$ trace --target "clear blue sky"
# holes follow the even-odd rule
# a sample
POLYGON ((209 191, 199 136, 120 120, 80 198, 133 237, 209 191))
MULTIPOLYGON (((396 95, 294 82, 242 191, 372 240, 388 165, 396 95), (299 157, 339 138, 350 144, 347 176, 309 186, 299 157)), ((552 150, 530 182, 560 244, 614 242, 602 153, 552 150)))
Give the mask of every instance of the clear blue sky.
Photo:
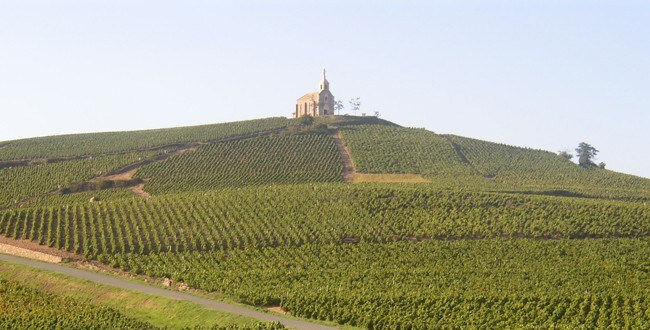
POLYGON ((359 95, 364 113, 379 111, 382 117, 402 125, 552 151, 572 150, 583 140, 601 150, 597 159, 613 170, 650 177, 650 4, 646 1, 313 1, 182 1, 0 0, 0 140, 65 133, 140 129, 221 122, 273 116, 291 116, 296 98, 317 88, 322 68, 326 67, 334 96, 345 101, 359 95))

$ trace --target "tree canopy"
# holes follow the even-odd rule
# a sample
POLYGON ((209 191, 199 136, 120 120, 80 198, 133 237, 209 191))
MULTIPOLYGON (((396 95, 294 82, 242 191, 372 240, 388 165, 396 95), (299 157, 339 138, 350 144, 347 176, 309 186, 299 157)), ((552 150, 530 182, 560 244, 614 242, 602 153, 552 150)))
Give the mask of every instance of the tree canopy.
POLYGON ((591 160, 593 159, 599 151, 596 148, 585 142, 581 142, 575 150, 577 154, 579 165, 585 167, 592 167, 597 165, 591 160))

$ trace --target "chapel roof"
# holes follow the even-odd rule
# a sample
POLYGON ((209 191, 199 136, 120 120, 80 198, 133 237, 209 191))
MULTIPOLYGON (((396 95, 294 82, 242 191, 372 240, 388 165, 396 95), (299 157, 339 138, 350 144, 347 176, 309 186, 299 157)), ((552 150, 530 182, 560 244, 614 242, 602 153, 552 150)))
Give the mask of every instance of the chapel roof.
POLYGON ((299 100, 306 99, 310 99, 310 100, 315 96, 319 95, 320 93, 320 91, 318 91, 316 92, 308 93, 298 99, 299 100))

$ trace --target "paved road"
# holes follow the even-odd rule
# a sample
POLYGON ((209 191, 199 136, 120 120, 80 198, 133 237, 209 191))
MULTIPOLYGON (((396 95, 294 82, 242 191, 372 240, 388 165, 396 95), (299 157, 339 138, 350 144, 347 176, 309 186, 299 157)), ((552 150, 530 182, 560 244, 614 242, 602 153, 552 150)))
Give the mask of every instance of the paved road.
POLYGON ((253 310, 237 305, 233 305, 180 292, 168 290, 113 277, 85 270, 63 266, 64 265, 53 264, 12 256, 0 254, 0 260, 25 265, 32 267, 43 269, 94 282, 123 289, 140 292, 152 295, 182 300, 190 301, 206 307, 230 313, 248 316, 264 321, 277 321, 290 328, 309 330, 329 330, 338 328, 328 326, 320 325, 299 320, 286 318, 253 310))

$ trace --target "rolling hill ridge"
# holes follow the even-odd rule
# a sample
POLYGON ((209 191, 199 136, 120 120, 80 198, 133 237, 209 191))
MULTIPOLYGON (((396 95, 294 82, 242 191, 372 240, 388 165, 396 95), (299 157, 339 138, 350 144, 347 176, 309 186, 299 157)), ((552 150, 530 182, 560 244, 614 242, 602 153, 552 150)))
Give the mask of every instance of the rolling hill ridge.
MULTIPOLYGON (((441 135, 421 129, 405 128, 377 118, 337 117, 333 119, 320 119, 308 127, 280 117, 232 123, 143 131, 85 134, 47 137, 4 142, 0 152, 0 168, 7 168, 0 179, 6 186, 1 206, 7 206, 41 194, 51 192, 98 177, 128 171, 119 171, 130 165, 134 177, 149 181, 144 188, 159 193, 210 189, 249 185, 340 181, 340 157, 333 148, 332 137, 337 133, 350 153, 356 172, 367 174, 415 174, 439 186, 466 186, 472 189, 521 191, 539 194, 646 200, 650 197, 650 180, 607 170, 585 169, 550 152, 509 146, 450 135, 441 135), (12 187, 11 177, 33 177, 28 189, 21 181, 20 187, 12 187), (39 181, 39 177, 47 177, 47 183, 39 181)), ((401 181, 399 176, 394 176, 393 181, 401 181)), ((106 183, 103 188, 112 187, 106 183)))
POLYGON ((595 168, 585 169, 553 153, 400 126, 378 118, 346 116, 296 120, 274 118, 181 128, 58 136, 1 142, 0 151, 0 234, 18 240, 28 240, 76 254, 88 260, 142 276, 183 282, 193 288, 218 293, 255 306, 278 306, 292 315, 375 329, 458 327, 515 328, 529 326, 574 328, 645 327, 650 325, 650 266, 647 257, 650 253, 650 179, 595 168))

